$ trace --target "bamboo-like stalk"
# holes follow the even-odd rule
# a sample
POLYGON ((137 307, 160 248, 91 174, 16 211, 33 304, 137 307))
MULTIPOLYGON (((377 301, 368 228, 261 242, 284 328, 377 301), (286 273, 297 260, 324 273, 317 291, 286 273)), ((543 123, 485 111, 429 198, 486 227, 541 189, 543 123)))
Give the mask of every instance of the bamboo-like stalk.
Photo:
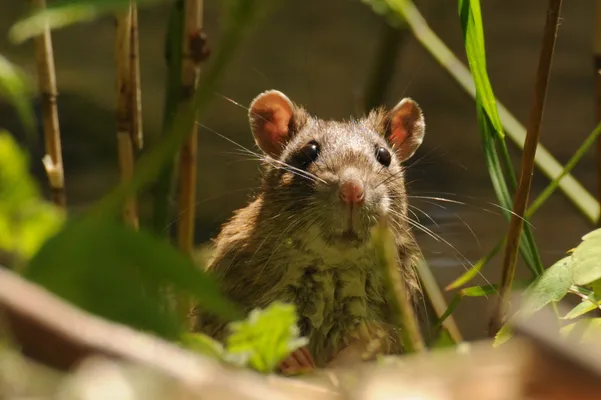
MULTIPOLYGON (((595 115, 597 123, 601 121, 601 0, 596 0, 596 13, 594 21, 593 55, 594 78, 595 92, 595 115)), ((601 139, 599 139, 597 143, 597 199, 601 205, 601 139)), ((597 223, 601 227, 601 214, 597 223)))
POLYGON ((510 222, 501 277, 499 299, 490 323, 489 334, 493 337, 501 326, 506 314, 508 301, 515 272, 519 245, 531 184, 534 167, 534 159, 539 138, 546 96, 557 33, 562 0, 549 0, 540 54, 531 110, 528 121, 527 131, 522 158, 519 181, 514 200, 513 211, 510 222))
POLYGON ((131 2, 130 45, 130 68, 132 87, 131 96, 132 94, 132 139, 136 149, 141 150, 143 147, 142 110, 141 97, 141 83, 140 74, 139 51, 138 18, 138 11, 135 2, 131 2))
MULTIPOLYGON (((120 172, 122 182, 129 182, 133 177, 134 165, 133 128, 133 91, 134 85, 132 81, 133 76, 132 71, 131 31, 133 10, 136 2, 132 1, 127 11, 117 16, 116 44, 116 81, 117 95, 116 114, 117 138, 120 172)), ((139 223, 137 209, 137 203, 135 197, 131 197, 126 200, 122 210, 124 221, 134 229, 138 229, 139 223)))
MULTIPOLYGON (((39 90, 42 98, 43 125, 45 140, 45 148, 46 154, 42 160, 47 174, 52 195, 53 202, 60 207, 66 207, 66 197, 64 183, 64 174, 57 102, 57 90, 53 50, 50 28, 46 26, 43 33, 35 39, 35 48, 39 90)), ((31 0, 32 5, 40 10, 46 7, 46 0, 31 0)))
POLYGON ((387 291, 387 299, 392 312, 395 324, 400 328, 399 333, 399 338, 406 352, 421 352, 426 350, 426 346, 421 334, 413 306, 406 286, 402 281, 398 268, 395 242, 391 232, 384 219, 375 228, 373 232, 373 242, 375 247, 378 264, 382 270, 387 291))
MULTIPOLYGON (((198 130, 197 125, 193 124, 191 132, 180 151, 179 160, 178 233, 178 246, 185 253, 192 255, 194 246, 194 239, 196 196, 197 159, 198 130)), ((196 89, 199 73, 200 54, 198 49, 202 49, 202 12, 203 0, 185 0, 184 7, 184 28, 182 40, 181 89, 181 103, 187 102, 193 95, 196 89)), ((187 299, 180 299, 178 306, 183 314, 188 317, 193 306, 187 299)))

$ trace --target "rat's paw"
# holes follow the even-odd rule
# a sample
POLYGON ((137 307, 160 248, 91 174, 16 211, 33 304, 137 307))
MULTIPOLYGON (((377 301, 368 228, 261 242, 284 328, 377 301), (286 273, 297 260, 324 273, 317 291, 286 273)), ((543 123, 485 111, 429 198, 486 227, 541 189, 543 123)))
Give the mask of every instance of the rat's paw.
POLYGON ((285 375, 291 375, 310 371, 315 368, 315 364, 310 353, 306 347, 298 349, 291 354, 284 360, 280 364, 280 368, 281 372, 285 375))

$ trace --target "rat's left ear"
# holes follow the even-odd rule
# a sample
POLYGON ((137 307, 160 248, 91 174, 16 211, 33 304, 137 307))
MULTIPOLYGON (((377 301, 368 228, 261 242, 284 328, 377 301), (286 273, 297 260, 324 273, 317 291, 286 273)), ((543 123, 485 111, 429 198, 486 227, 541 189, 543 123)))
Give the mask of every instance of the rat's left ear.
POLYGON ((389 112, 386 119, 385 136, 388 141, 393 147, 401 162, 405 161, 413 155, 421 144, 423 140, 425 132, 425 121, 421 110, 417 103, 409 98, 404 98, 389 112))

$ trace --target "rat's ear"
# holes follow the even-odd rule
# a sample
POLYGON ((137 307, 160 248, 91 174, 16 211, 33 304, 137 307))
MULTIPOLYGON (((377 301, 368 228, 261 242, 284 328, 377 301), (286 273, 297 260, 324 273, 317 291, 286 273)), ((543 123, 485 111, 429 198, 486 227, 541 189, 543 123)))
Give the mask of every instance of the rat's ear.
POLYGON ((421 109, 415 101, 409 98, 404 98, 387 114, 385 130, 385 135, 387 140, 394 148, 401 162, 411 158, 421 144, 425 133, 425 121, 421 109))
POLYGON ((249 117, 251 129, 256 143, 266 154, 277 158, 292 135, 294 130, 298 127, 297 118, 298 111, 295 105, 290 101, 286 95, 276 90, 270 90, 260 94, 251 102, 249 110, 249 117))

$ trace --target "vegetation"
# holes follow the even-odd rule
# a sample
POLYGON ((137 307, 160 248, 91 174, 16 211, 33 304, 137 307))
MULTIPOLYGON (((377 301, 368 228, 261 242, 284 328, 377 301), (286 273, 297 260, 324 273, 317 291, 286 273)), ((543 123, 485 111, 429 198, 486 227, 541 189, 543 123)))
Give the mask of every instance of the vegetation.
MULTIPOLYGON (((296 311, 289 305, 277 303, 243 316, 193 258, 197 136, 195 120, 202 118, 230 62, 247 33, 271 4, 250 0, 223 1, 222 35, 216 49, 200 72, 200 66, 208 56, 202 40, 201 0, 190 0, 174 2, 166 39, 168 72, 163 133, 158 143, 148 147, 142 143, 137 24, 137 7, 151 7, 160 0, 64 0, 45 5, 43 1, 32 1, 32 13, 15 23, 8 34, 16 44, 33 38, 38 41, 40 92, 49 103, 44 108, 48 182, 55 195, 52 203, 42 198, 28 171, 27 157, 7 132, 0 133, 0 261, 7 267, 83 309, 104 318, 149 332, 226 363, 266 373, 273 372, 279 361, 306 342, 298 334, 296 311), (122 182, 82 215, 69 214, 65 197, 56 103, 52 100, 56 91, 50 31, 89 21, 109 13, 117 17, 117 131, 122 182), (230 334, 224 344, 202 335, 188 332, 191 301, 231 321, 230 334), (156 200, 152 225, 139 224, 135 197, 149 189, 156 200), (169 199, 178 192, 178 238, 161 237, 161 230, 174 214, 169 199)), ((538 141, 562 0, 550 0, 530 118, 527 130, 497 101, 487 73, 483 20, 479 0, 458 0, 458 20, 462 27, 469 71, 434 33, 411 0, 363 0, 395 28, 408 30, 474 100, 483 151, 494 192, 508 222, 508 234, 500 234, 498 245, 446 289, 460 289, 448 306, 425 263, 420 272, 428 299, 438 317, 434 328, 444 328, 436 343, 447 337, 447 346, 462 340, 451 315, 462 298, 499 294, 499 303, 490 332, 498 346, 510 338, 511 331, 506 314, 509 295, 514 288, 525 288, 525 305, 518 313, 534 313, 571 295, 579 297, 582 302, 565 315, 557 315, 563 334, 586 333, 599 328, 599 318, 590 317, 601 305, 601 229, 591 231, 571 253, 548 268, 542 264, 532 227, 526 222, 558 188, 591 224, 599 220, 599 203, 569 173, 601 134, 600 123, 565 166, 561 166, 538 141), (504 249, 506 254, 498 285, 467 286, 495 254, 504 249), (547 188, 527 208, 532 170, 538 166, 551 180, 547 188), (508 152, 507 137, 524 149, 520 171, 516 174, 508 152), (532 274, 526 282, 513 282, 518 251, 532 274)), ((11 103, 28 133, 36 124, 30 101, 31 86, 19 68, 0 54, 0 96, 11 103)), ((407 350, 422 351, 426 346, 394 274, 388 279, 390 296, 407 350)), ((389 272, 391 243, 385 226, 380 226, 374 235, 384 273, 389 272)), ((378 103, 372 89, 367 103, 378 103)), ((383 79, 375 79, 373 84, 381 88, 383 79)))

